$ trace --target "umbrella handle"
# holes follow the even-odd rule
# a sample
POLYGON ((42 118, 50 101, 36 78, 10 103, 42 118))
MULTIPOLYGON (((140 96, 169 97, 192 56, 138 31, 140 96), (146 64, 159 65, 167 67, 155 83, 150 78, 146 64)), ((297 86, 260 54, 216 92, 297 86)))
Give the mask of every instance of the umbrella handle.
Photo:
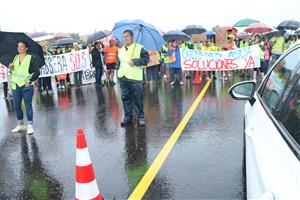
POLYGON ((136 42, 138 41, 142 28, 142 27, 141 25, 137 36, 137 37, 133 50, 131 57, 131 59, 132 59, 136 46, 136 42))

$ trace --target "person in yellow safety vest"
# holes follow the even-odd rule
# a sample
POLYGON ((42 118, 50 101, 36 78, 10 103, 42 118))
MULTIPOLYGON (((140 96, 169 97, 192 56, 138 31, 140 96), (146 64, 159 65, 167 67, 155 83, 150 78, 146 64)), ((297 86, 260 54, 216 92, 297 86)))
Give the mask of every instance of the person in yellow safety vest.
MULTIPOLYGON (((208 42, 208 44, 207 51, 211 51, 215 52, 216 51, 220 51, 220 49, 215 43, 211 41, 212 42, 208 42)), ((211 80, 210 79, 213 75, 213 80, 216 80, 217 79, 215 75, 216 73, 216 71, 209 71, 208 73, 207 80, 211 80)))
POLYGON ((118 54, 120 65, 118 72, 118 77, 120 81, 121 94, 121 98, 123 103, 124 115, 125 115, 123 121, 121 122, 121 126, 127 125, 132 123, 133 117, 133 103, 137 109, 138 113, 138 126, 144 126, 145 124, 144 114, 143 101, 144 92, 143 85, 143 70, 142 66, 146 66, 150 60, 149 53, 144 48, 141 44, 135 43, 133 41, 134 36, 132 30, 125 30, 123 33, 123 37, 125 45, 120 49, 118 54))
POLYGON ((249 39, 244 39, 242 40, 241 40, 239 44, 239 48, 243 48, 248 47, 250 46, 250 42, 249 39))
POLYGON ((35 80, 37 80, 40 74, 39 67, 35 65, 35 57, 27 53, 28 49, 28 44, 24 41, 19 41, 17 49, 19 54, 15 56, 13 62, 9 66, 12 75, 11 78, 12 86, 13 102, 16 114, 18 121, 18 125, 11 132, 18 132, 26 129, 23 121, 22 100, 24 99, 26 111, 27 119, 28 123, 27 124, 27 134, 33 134, 33 117, 32 100, 34 92, 34 88, 33 84, 35 80))
POLYGON ((288 49, 293 46, 293 44, 297 42, 298 38, 297 35, 291 35, 290 39, 289 40, 286 45, 286 49, 288 49))
POLYGON ((285 39, 282 37, 280 32, 278 32, 271 40, 270 44, 272 49, 271 52, 272 53, 271 60, 271 64, 269 65, 273 65, 278 58, 282 55, 285 50, 285 39))
POLYGON ((261 39, 261 36, 258 34, 257 33, 254 37, 254 42, 253 40, 252 45, 259 45, 259 50, 260 64, 260 68, 254 68, 253 71, 253 79, 256 81, 257 74, 258 72, 263 73, 264 57, 264 43, 261 39))
POLYGON ((169 58, 166 53, 167 53, 168 49, 168 48, 167 44, 164 44, 161 49, 160 55, 162 67, 162 74, 165 80, 166 78, 167 80, 168 75, 167 77, 167 70, 169 62, 169 58))

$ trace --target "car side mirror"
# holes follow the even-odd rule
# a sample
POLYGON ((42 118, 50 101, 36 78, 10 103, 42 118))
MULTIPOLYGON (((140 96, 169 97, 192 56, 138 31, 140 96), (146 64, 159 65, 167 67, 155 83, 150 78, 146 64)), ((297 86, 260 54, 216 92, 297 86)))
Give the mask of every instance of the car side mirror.
POLYGON ((244 82, 237 83, 230 87, 229 92, 229 93, 233 99, 238 100, 250 100, 253 98, 256 88, 256 82, 254 81, 242 81, 244 82))

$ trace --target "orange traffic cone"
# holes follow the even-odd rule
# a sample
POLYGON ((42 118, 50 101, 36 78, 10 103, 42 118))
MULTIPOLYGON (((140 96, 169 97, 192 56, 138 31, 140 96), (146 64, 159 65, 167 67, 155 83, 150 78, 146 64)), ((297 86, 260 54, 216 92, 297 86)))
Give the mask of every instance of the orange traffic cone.
POLYGON ((75 200, 103 200, 103 198, 100 194, 98 188, 93 168, 89 154, 84 131, 83 129, 78 129, 77 132, 76 136, 77 140, 76 147, 76 175, 75 196, 75 200))
POLYGON ((196 75, 193 81, 194 84, 200 84, 202 82, 201 73, 200 71, 196 71, 196 75))

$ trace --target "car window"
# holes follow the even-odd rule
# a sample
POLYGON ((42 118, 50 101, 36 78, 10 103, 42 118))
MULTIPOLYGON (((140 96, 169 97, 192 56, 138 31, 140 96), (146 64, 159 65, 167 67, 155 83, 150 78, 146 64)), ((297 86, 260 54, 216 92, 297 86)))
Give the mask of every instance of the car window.
POLYGON ((279 122, 282 124, 292 137, 299 146, 300 144, 300 81, 299 79, 297 83, 296 83, 287 99, 284 103, 281 109, 279 122))
POLYGON ((271 111, 275 116, 277 112, 278 105, 286 100, 287 97, 294 85, 296 81, 297 76, 297 72, 299 68, 300 62, 300 49, 298 48, 290 53, 278 62, 271 73, 265 83, 265 86, 262 92, 261 97, 265 104, 271 111))

